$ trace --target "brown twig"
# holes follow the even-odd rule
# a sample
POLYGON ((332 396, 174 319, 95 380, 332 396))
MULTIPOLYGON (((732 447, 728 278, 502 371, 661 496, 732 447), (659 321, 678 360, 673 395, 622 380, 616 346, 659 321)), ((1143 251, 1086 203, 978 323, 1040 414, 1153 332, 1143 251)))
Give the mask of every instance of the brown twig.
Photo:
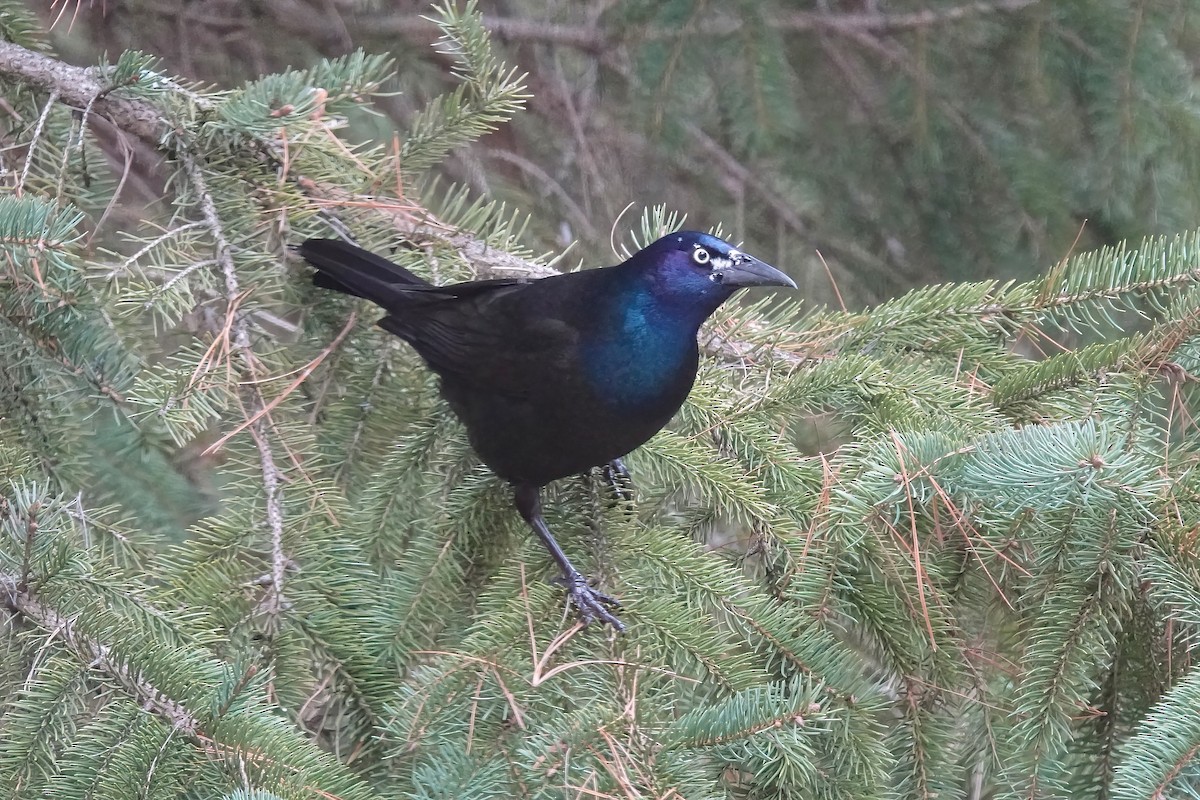
POLYGON ((254 415, 212 444, 202 454, 207 456, 214 453, 235 436, 261 420, 273 410, 309 377, 314 370, 340 345, 357 321, 357 314, 352 311, 344 327, 323 351, 302 368, 299 374, 280 394, 260 408, 254 415))

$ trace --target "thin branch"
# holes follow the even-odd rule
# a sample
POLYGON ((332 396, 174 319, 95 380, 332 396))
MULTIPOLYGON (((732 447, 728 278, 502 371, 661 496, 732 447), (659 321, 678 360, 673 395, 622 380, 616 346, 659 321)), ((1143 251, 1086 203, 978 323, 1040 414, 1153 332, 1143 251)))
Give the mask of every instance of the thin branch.
MULTIPOLYGON (((648 27, 640 30, 611 32, 592 25, 573 25, 487 15, 481 20, 484 27, 498 40, 558 45, 596 54, 610 52, 624 42, 736 35, 744 28, 743 20, 733 17, 701 18, 679 27, 648 27)), ((794 12, 756 24, 788 33, 800 33, 835 30, 886 33, 929 28, 1002 13, 1016 13, 1038 4, 1042 0, 992 0, 988 2, 968 2, 956 6, 905 13, 862 12, 858 13, 838 13, 807 11, 794 12)), ((438 33, 437 25, 418 16, 387 15, 360 17, 354 28, 377 35, 434 36, 438 33)), ((326 18, 286 13, 275 18, 295 32, 321 33, 321 38, 327 37, 326 18)))
POLYGON ((779 29, 795 32, 826 29, 855 30, 883 33, 926 28, 1002 13, 1017 13, 1038 4, 1042 0, 992 0, 988 2, 970 2, 955 6, 904 13, 890 13, 872 12, 836 14, 832 13, 798 12, 788 15, 770 23, 779 29))
MULTIPOLYGON (((451 248, 482 277, 522 275, 538 278, 558 273, 552 268, 497 248, 467 232, 445 225, 416 205, 367 195, 356 195, 336 187, 319 184, 304 176, 292 174, 289 178, 305 196, 324 209, 323 217, 338 234, 350 240, 349 232, 331 210, 349 207, 367 207, 389 219, 400 236, 415 244, 436 244, 451 248)), ((160 151, 168 148, 161 138, 174 127, 151 102, 105 93, 105 88, 90 69, 73 66, 7 42, 0 42, 0 77, 60 94, 60 101, 83 108, 92 105, 91 118, 104 118, 117 128, 146 141, 160 151)), ((232 307, 240 294, 231 246, 225 237, 215 204, 195 158, 185 152, 174 152, 197 193, 204 225, 213 235, 216 246, 216 260, 225 275, 226 295, 232 307)), ((704 346, 709 355, 736 362, 744 361, 748 354, 764 349, 758 344, 714 336, 704 346)), ((252 359, 246 322, 239 317, 233 323, 234 346, 252 359)), ((264 140, 257 143, 262 154, 277 159, 275 143, 264 140)), ((805 359, 769 347, 779 359, 797 364, 805 359)), ((249 414, 253 415, 265 404, 259 394, 257 401, 251 396, 249 414)), ((273 540, 279 540, 282 530, 272 530, 273 540)), ((193 101, 203 101, 180 87, 193 101)), ((263 434, 261 419, 254 434, 263 434)), ((274 470, 273 459, 270 467, 262 465, 265 472, 274 470)), ((269 508, 268 518, 276 516, 269 508)))
POLYGON ((311 374, 341 343, 357 321, 357 314, 352 312, 343 328, 324 350, 304 367, 296 378, 277 396, 242 424, 205 449, 202 455, 209 455, 216 452, 227 442, 242 431, 254 425, 267 415, 298 388, 311 374))
POLYGON ((346 456, 341 462, 337 475, 339 485, 345 476, 349 474, 350 464, 355 463, 359 446, 367 425, 373 399, 381 384, 388 364, 388 359, 380 357, 377 361, 370 386, 364 399, 360 403, 361 413, 355 425, 354 432, 346 449, 346 456))
POLYGON ((59 94, 63 102, 80 110, 92 105, 92 115, 104 118, 118 128, 134 135, 157 147, 161 145, 162 136, 170 128, 157 108, 145 101, 120 97, 113 93, 105 93, 106 86, 97 78, 96 70, 73 66, 46 55, 29 50, 13 43, 0 41, 0 78, 17 81, 53 94, 59 94))
POLYGON ((20 194, 27 180, 35 155, 38 144, 46 122, 53 108, 57 104, 60 94, 58 89, 52 90, 43 110, 38 119, 30 140, 23 169, 14 191, 20 194))
POLYGON ((766 203, 785 224, 800 236, 812 239, 829 250, 842 253, 867 264, 871 264, 882 273, 889 273, 893 269, 861 246, 851 241, 829 239, 827 235, 815 235, 809 224, 773 184, 769 178, 756 174, 698 126, 689 121, 684 123, 684 128, 703 152, 712 160, 705 164, 717 166, 766 203))
POLYGON ((0 595, 8 606, 42 629, 51 633, 51 638, 60 637, 84 664, 107 675, 133 697, 141 708, 165 719, 174 729, 195 738, 201 729, 198 719, 179 702, 167 696, 131 666, 114 658, 110 647, 77 630, 75 618, 65 617, 55 609, 40 602, 31 593, 20 590, 18 576, 0 573, 0 595))
POLYGON ((119 264, 114 266, 106 273, 105 278, 110 280, 123 274, 146 254, 160 244, 186 231, 205 226, 203 221, 194 221, 168 230, 158 237, 152 240, 119 264))
POLYGON ((160 299, 176 285, 197 271, 213 266, 218 263, 216 259, 205 259, 194 262, 175 274, 155 289, 151 298, 143 302, 143 308, 148 309, 153 308, 156 302, 160 299))
POLYGON ((495 148, 482 148, 482 154, 486 157, 496 159, 513 165, 542 184, 547 192, 558 198, 561 202, 564 213, 572 218, 585 237, 595 238, 597 234, 596 230, 589 217, 560 183, 534 162, 510 150, 495 148))
POLYGON ((202 170, 196 159, 187 151, 180 151, 177 156, 198 198, 201 215, 214 241, 216 262, 224 275, 227 305, 233 339, 233 346, 251 379, 242 389, 248 398, 247 417, 252 420, 250 431, 259 454, 260 466, 266 498, 266 517, 271 536, 271 585, 265 608, 273 617, 284 608, 283 581, 288 560, 283 547, 284 528, 281 491, 282 477, 274 459, 264 418, 267 405, 260 391, 256 367, 257 361, 250 342, 249 327, 244 316, 237 314, 236 309, 242 297, 239 281, 230 245, 202 170))
MULTIPOLYGON (((264 604, 264 609, 273 616, 278 616, 284 607, 283 586, 288 559, 283 549, 283 519, 281 489, 281 474, 274 461, 270 444, 266 436, 266 423, 260 417, 249 427, 259 453, 266 500, 267 521, 271 534, 271 574, 270 593, 264 604)), ((261 402, 261 396, 255 388, 251 394, 261 402)))

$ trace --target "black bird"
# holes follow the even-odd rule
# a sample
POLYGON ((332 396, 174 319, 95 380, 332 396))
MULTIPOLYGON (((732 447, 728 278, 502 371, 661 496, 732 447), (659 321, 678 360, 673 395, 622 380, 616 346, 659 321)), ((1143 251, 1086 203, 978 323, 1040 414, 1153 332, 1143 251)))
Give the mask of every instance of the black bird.
POLYGON ((679 409, 693 385, 698 365, 697 333, 702 323, 740 287, 796 285, 785 274, 711 235, 687 231, 664 236, 616 266, 534 279, 499 279, 435 286, 384 258, 338 240, 308 239, 298 252, 317 269, 315 285, 371 300, 388 312, 377 324, 409 342, 441 380, 441 392, 465 426, 472 446, 488 467, 514 487, 516 508, 540 538, 563 573, 569 595, 585 623, 598 618, 622 631, 624 626, 608 609, 620 603, 592 587, 559 547, 541 515, 540 490, 550 482, 604 465, 623 474, 620 458, 655 435, 679 409))

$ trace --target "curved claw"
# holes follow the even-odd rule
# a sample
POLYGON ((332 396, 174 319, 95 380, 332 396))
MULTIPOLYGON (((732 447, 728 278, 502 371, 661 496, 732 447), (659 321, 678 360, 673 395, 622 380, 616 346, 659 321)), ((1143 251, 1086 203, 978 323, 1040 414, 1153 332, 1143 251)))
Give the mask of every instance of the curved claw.
POLYGON ((603 624, 609 624, 619 632, 625 631, 625 625, 614 615, 610 612, 609 608, 620 608, 621 604, 617 599, 590 586, 586 578, 579 572, 566 577, 570 601, 578 611, 584 626, 598 620, 603 624))
POLYGON ((615 459, 601 468, 603 476, 616 500, 631 506, 635 499, 635 488, 631 475, 621 459, 615 459))

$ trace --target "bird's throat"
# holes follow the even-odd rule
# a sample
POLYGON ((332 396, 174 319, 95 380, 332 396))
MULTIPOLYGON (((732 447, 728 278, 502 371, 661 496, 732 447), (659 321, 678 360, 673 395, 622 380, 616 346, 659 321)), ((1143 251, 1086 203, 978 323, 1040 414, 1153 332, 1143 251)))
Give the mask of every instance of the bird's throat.
POLYGON ((650 409, 664 404, 682 402, 694 378, 697 355, 696 335, 700 325, 711 311, 692 307, 679 307, 645 292, 635 292, 627 295, 606 314, 605 331, 585 348, 586 376, 601 400, 616 410, 650 409))

